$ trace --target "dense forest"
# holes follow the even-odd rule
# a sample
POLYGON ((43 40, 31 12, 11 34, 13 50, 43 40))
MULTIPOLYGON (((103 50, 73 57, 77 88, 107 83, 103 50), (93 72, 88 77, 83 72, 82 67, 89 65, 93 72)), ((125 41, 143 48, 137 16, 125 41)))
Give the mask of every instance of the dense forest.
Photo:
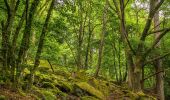
POLYGON ((0 0, 0 83, 0 100, 170 100, 170 46, 170 0, 0 0))

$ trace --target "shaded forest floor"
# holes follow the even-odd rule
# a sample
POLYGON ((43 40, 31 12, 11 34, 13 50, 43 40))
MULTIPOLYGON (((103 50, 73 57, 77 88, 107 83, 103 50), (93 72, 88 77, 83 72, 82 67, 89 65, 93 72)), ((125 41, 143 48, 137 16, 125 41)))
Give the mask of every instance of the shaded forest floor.
POLYGON ((134 93, 128 89, 126 83, 122 84, 121 85, 114 82, 109 81, 101 77, 97 78, 97 79, 93 77, 87 73, 83 70, 81 70, 77 72, 71 72, 60 69, 55 69, 55 72, 51 72, 53 71, 48 67, 39 67, 39 68, 35 75, 34 84, 32 90, 28 93, 24 92, 25 89, 27 85, 28 84, 26 80, 30 70, 26 69, 24 71, 22 83, 21 85, 22 91, 18 92, 14 92, 9 88, 10 84, 6 84, 1 81, 0 84, 0 100, 156 100, 154 97, 147 95, 143 93, 134 93))

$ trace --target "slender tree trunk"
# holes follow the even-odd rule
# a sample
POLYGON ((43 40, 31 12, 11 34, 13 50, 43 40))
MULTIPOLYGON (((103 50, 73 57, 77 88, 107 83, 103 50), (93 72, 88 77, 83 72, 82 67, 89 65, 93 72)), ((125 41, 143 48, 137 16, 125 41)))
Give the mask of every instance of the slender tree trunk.
POLYGON ((10 4, 8 0, 4 0, 5 5, 7 10, 7 18, 5 24, 3 20, 1 23, 2 27, 2 48, 3 64, 3 76, 7 76, 8 74, 8 70, 10 70, 10 53, 9 51, 11 46, 10 45, 10 37, 13 24, 15 16, 20 0, 16 1, 17 0, 11 0, 10 4))
POLYGON ((87 45, 85 59, 85 68, 87 69, 89 65, 88 66, 89 61, 89 57, 90 45, 92 35, 91 24, 90 20, 91 20, 89 17, 89 31, 87 32, 89 32, 88 36, 88 40, 87 45))
POLYGON ((10 54, 11 63, 10 61, 11 65, 13 65, 11 69, 11 72, 12 76, 11 76, 13 83, 15 79, 14 80, 15 76, 15 72, 16 64, 16 58, 17 60, 16 55, 16 47, 17 41, 19 34, 24 22, 25 14, 25 10, 24 10, 21 18, 18 24, 18 26, 17 26, 13 36, 12 44, 10 52, 11 56, 10 54))
POLYGON ((82 51, 83 37, 84 31, 83 27, 84 29, 83 23, 84 19, 83 21, 83 6, 82 1, 77 2, 79 3, 79 10, 80 22, 79 27, 78 38, 77 51, 77 70, 84 68, 83 67, 82 61, 83 63, 82 58, 82 51))
POLYGON ((106 26, 107 22, 106 24, 107 20, 106 16, 107 17, 108 4, 107 0, 103 11, 102 25, 103 23, 102 29, 102 33, 100 35, 100 42, 99 49, 98 62, 95 74, 95 77, 97 77, 99 73, 101 67, 103 54, 104 44, 104 39, 106 31, 106 26))
POLYGON ((121 63, 121 52, 120 47, 121 49, 120 45, 121 47, 121 41, 119 39, 119 43, 118 46, 119 44, 118 49, 118 62, 119 66, 118 64, 119 72, 119 83, 123 82, 122 81, 122 76, 121 63))
MULTIPOLYGON (((17 87, 19 86, 17 86, 19 82, 19 78, 22 70, 21 64, 25 63, 24 62, 24 58, 25 60, 26 53, 29 48, 30 43, 30 39, 32 27, 33 18, 39 3, 40 3, 40 0, 34 0, 32 3, 31 7, 30 8, 28 16, 27 17, 27 12, 26 15, 26 23, 24 32, 20 48, 17 61, 16 64, 16 83, 17 81, 16 86, 17 87)), ((29 0, 27 0, 28 3, 29 0)), ((28 10, 27 8, 26 10, 28 10)))
MULTIPOLYGON (((164 100, 165 99, 164 94, 164 85, 163 72, 159 72, 161 73, 156 74, 156 87, 157 99, 160 100, 164 100)), ((155 31, 158 30, 160 30, 159 22, 160 24, 159 17, 159 12, 158 10, 155 14, 154 19, 154 23, 155 31)), ((160 60, 156 60, 154 63, 156 64, 154 64, 156 72, 162 71, 163 70, 162 61, 163 60, 158 59, 160 60)), ((161 43, 159 42, 156 47, 158 49, 160 49, 161 45, 161 43)), ((160 32, 159 32, 155 34, 155 38, 157 38, 160 34, 160 32)), ((155 0, 155 6, 157 4, 159 0, 155 0)), ((156 56, 160 56, 158 53, 156 56)))
POLYGON ((42 51, 44 43, 45 36, 47 32, 49 20, 50 20, 51 15, 54 5, 55 0, 52 0, 48 13, 44 24, 43 27, 41 35, 39 41, 38 49, 36 55, 33 69, 31 70, 29 82, 28 89, 30 89, 33 82, 32 83, 33 79, 32 81, 33 78, 33 75, 35 72, 40 63, 39 59, 40 61, 40 58, 42 51))

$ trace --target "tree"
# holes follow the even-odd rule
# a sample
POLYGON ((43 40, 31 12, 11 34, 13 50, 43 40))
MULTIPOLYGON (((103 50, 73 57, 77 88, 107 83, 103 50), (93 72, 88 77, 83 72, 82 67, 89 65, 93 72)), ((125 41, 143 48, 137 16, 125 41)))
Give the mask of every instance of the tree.
POLYGON ((28 89, 30 89, 33 82, 32 83, 33 79, 33 76, 36 70, 40 63, 39 59, 40 61, 40 58, 42 51, 44 43, 45 36, 47 32, 49 20, 50 20, 51 15, 54 5, 55 0, 52 0, 49 10, 47 14, 47 16, 44 24, 42 30, 41 36, 40 36, 38 48, 36 54, 34 65, 33 69, 31 71, 30 76, 28 89))
MULTIPOLYGON (((164 100, 164 78, 163 80, 164 75, 163 77, 164 73, 159 71, 162 71, 163 70, 162 61, 163 60, 159 59, 154 61, 154 65, 156 72, 156 73, 159 72, 160 72, 160 73, 156 74, 156 89, 157 99, 162 100, 164 100)), ((155 31, 160 30, 160 23, 159 16, 159 12, 158 10, 155 14, 154 19, 154 29, 155 31)), ((159 41, 156 46, 156 49, 160 49, 161 47, 161 41, 159 41)), ((160 34, 160 32, 156 32, 158 33, 155 33, 155 40, 160 34)), ((159 4, 159 0, 155 0, 155 6, 158 2, 159 4)), ((157 57, 161 56, 158 54, 159 55, 154 55, 157 57)))
POLYGON ((106 3, 104 7, 102 19, 102 31, 100 35, 100 41, 99 50, 98 54, 99 52, 98 57, 98 62, 95 74, 95 77, 97 77, 99 73, 101 66, 103 54, 104 44, 104 40, 106 32, 107 18, 107 16, 108 4, 107 0, 106 1, 106 3))

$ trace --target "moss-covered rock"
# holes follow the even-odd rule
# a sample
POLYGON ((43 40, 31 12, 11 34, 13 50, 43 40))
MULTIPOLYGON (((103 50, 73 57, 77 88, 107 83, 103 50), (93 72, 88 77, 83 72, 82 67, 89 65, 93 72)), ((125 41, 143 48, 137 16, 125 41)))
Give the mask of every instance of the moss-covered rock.
POLYGON ((75 80, 76 81, 84 81, 84 82, 88 81, 89 77, 86 73, 85 70, 80 70, 76 72, 72 72, 72 76, 75 80))
POLYGON ((95 88, 102 92, 105 96, 108 96, 109 94, 110 88, 110 84, 107 82, 102 80, 98 80, 94 78, 92 78, 88 80, 88 83, 94 87, 95 88))
POLYGON ((55 88, 55 86, 50 82, 43 82, 41 87, 44 88, 55 88))
POLYGON ((41 89, 36 87, 32 87, 32 94, 33 94, 42 100, 56 100, 56 98, 55 93, 54 93, 49 89, 41 89))
POLYGON ((56 100, 56 97, 52 92, 48 91, 42 91, 41 93, 44 95, 45 99, 46 100, 56 100))
POLYGON ((71 93, 73 91, 73 87, 72 84, 66 81, 67 82, 63 81, 60 81, 56 84, 54 85, 61 90, 63 92, 67 93, 71 93))
POLYGON ((4 95, 0 95, 0 100, 7 100, 7 99, 4 95))
POLYGON ((90 96, 85 96, 80 98, 82 99, 80 100, 98 100, 100 99, 90 96))
POLYGON ((79 82, 75 84, 77 86, 81 89, 87 92, 91 95, 96 97, 100 99, 104 99, 105 98, 102 92, 101 92, 90 85, 88 83, 84 82, 79 82))

